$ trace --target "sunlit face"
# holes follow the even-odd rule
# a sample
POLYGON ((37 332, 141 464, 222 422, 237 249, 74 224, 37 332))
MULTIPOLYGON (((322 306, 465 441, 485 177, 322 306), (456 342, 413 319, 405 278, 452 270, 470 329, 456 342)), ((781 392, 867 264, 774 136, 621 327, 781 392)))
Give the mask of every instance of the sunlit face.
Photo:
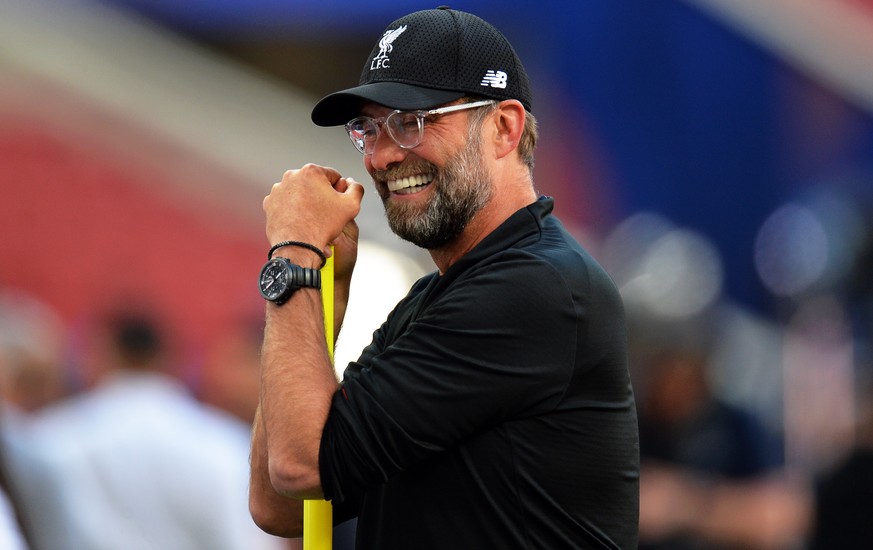
MULTIPOLYGON (((398 236, 425 249, 440 248, 459 236, 473 218, 490 201, 493 191, 491 177, 483 161, 480 128, 471 126, 466 132, 468 139, 460 144, 457 151, 441 162, 435 159, 431 161, 425 158, 434 156, 448 147, 437 132, 426 133, 424 143, 412 150, 403 151, 403 156, 383 170, 375 169, 375 163, 366 163, 384 205, 389 225, 398 236)), ((392 147, 390 143, 381 143, 379 147, 392 147)))

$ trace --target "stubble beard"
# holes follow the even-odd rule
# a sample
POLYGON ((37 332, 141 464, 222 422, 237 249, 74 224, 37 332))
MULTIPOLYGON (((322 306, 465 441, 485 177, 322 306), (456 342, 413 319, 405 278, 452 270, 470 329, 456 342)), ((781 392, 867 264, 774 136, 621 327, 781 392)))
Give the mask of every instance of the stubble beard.
POLYGON ((450 158, 441 169, 428 162, 417 168, 420 173, 432 172, 436 175, 430 185, 434 187, 432 196, 425 206, 402 201, 392 201, 388 192, 381 195, 390 229, 401 238, 425 249, 432 250, 441 248, 459 236, 478 212, 490 201, 493 191, 491 176, 481 161, 481 149, 479 140, 468 141, 468 145, 450 158))

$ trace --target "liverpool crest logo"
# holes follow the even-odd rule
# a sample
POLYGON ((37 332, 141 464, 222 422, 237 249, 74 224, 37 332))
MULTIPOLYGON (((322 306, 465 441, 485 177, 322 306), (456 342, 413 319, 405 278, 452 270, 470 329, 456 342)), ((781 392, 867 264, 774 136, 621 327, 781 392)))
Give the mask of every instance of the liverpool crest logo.
POLYGON ((396 29, 386 31, 378 44, 380 49, 378 54, 372 59, 370 70, 390 67, 390 60, 387 55, 393 50, 393 43, 407 28, 406 24, 396 29))

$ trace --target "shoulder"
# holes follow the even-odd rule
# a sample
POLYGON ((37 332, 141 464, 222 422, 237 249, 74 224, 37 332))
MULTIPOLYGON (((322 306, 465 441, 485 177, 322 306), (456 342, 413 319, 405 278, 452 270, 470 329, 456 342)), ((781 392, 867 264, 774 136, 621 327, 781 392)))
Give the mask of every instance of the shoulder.
POLYGON ((472 277, 490 279, 511 288, 523 287, 558 298, 585 301, 596 296, 607 297, 613 301, 619 301, 618 292, 611 278, 597 260, 566 231, 556 218, 547 218, 542 224, 539 231, 528 235, 509 246, 493 253, 476 265, 468 275, 472 277))

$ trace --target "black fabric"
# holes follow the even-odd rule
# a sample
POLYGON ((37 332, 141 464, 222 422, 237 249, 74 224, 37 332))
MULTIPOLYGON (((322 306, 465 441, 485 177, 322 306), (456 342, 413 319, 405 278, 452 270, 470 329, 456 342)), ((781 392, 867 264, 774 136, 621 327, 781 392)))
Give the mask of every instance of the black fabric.
POLYGON ((519 58, 509 42, 496 28, 475 15, 451 9, 435 9, 415 12, 392 22, 377 42, 363 68, 358 87, 333 93, 320 100, 313 109, 311 116, 314 123, 321 126, 341 125, 358 116, 362 101, 370 101, 395 109, 428 109, 457 99, 466 95, 480 96, 499 100, 518 99, 529 112, 532 108, 532 94, 529 79, 519 58))
POLYGON ((852 451, 848 457, 816 484, 815 501, 815 517, 813 533, 809 545, 810 550, 868 550, 873 547, 873 449, 858 447, 852 451))
POLYGON ((392 313, 356 363, 349 364, 324 429, 320 452, 321 481, 327 498, 333 500, 337 522, 358 515, 358 549, 525 548, 636 548, 638 513, 639 451, 635 408, 626 365, 625 327, 620 297, 607 275, 551 215, 553 200, 544 198, 521 210, 442 275, 433 274, 420 280, 392 313))

